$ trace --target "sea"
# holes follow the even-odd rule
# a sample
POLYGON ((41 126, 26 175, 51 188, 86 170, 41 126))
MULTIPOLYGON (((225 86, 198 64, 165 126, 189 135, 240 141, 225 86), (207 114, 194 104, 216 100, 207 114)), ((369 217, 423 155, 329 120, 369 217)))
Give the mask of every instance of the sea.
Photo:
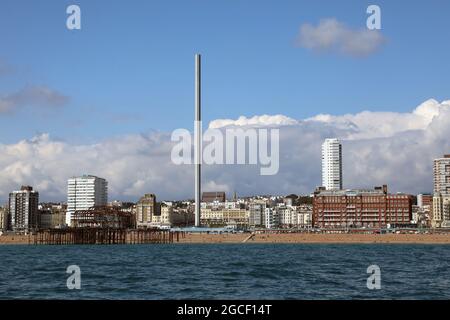
POLYGON ((188 299, 391 299, 450 299, 450 245, 342 244, 150 244, 146 245, 72 245, 66 246, 0 245, 0 299, 188 299), (79 289, 73 287, 75 283, 79 283, 79 289))

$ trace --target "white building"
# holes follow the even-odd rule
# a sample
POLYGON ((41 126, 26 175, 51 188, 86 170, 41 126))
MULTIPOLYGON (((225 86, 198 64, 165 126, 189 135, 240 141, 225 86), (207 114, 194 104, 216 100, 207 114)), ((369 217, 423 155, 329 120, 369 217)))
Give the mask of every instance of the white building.
POLYGON ((433 198, 433 202, 432 219, 431 224, 433 228, 446 227, 450 227, 450 195, 447 195, 439 193, 435 193, 433 198))
POLYGON ((296 208, 297 212, 297 226, 300 228, 308 228, 312 227, 312 214, 313 210, 312 205, 301 205, 296 208))
POLYGON ((326 139, 322 145, 322 186, 329 190, 340 190, 343 188, 342 169, 342 145, 338 139, 332 138, 334 139, 326 139))
POLYGON ((279 213, 277 209, 278 208, 266 208, 265 211, 265 225, 266 229, 274 229, 279 228, 279 213))
POLYGON ((297 213, 294 207, 290 206, 286 206, 282 205, 283 206, 278 206, 275 208, 278 214, 279 227, 288 228, 292 227, 297 224, 297 213))
POLYGON ((69 178, 67 191, 68 197, 67 203, 66 224, 70 226, 73 213, 79 210, 86 210, 94 206, 106 205, 108 199, 107 195, 108 191, 107 182, 105 179, 90 175, 69 178))
POLYGON ((434 178, 433 210, 432 219, 432 227, 450 227, 450 155, 448 154, 441 158, 435 159, 433 168, 434 178))
POLYGON ((444 158, 434 159, 434 193, 439 193, 443 195, 450 195, 450 155, 444 155, 444 158))

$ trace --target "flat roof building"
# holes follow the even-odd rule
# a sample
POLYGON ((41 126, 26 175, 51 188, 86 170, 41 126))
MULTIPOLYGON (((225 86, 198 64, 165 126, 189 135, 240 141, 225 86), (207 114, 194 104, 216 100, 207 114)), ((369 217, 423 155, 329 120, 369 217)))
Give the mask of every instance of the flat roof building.
POLYGON ((73 177, 68 179, 67 190, 67 202, 66 223, 69 227, 72 223, 72 215, 79 210, 87 210, 95 206, 106 206, 108 199, 108 184, 106 180, 92 175, 84 175, 79 177, 73 177))
POLYGON ((377 187, 371 190, 360 190, 362 189, 330 191, 332 190, 317 190, 314 196, 313 205, 313 226, 321 228, 338 228, 359 227, 378 228, 385 227, 389 224, 409 224, 412 218, 412 208, 413 196, 399 193, 395 194, 387 194, 387 185, 381 187, 377 187))
POLYGON ((340 190, 343 188, 342 167, 342 146, 339 140, 335 138, 331 139, 326 139, 322 145, 322 186, 327 190, 340 190))
POLYGON ((11 227, 13 231, 18 232, 28 232, 36 229, 37 227, 38 212, 39 194, 38 192, 33 190, 32 186, 22 186, 20 191, 14 191, 9 194, 9 213, 11 217, 11 227))

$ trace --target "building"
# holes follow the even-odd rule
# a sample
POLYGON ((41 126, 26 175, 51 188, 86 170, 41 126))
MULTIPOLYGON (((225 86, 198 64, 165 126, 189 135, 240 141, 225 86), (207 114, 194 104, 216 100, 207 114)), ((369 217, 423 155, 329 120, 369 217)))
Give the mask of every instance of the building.
POLYGON ((433 197, 433 195, 429 194, 418 194, 417 197, 417 205, 422 208, 427 207, 432 207, 433 197))
POLYGON ((275 209, 277 212, 279 220, 279 227, 284 228, 291 228, 297 225, 297 213, 295 208, 291 206, 286 206, 283 204, 281 205, 276 207, 275 209))
POLYGON ((153 216, 158 215, 161 215, 156 202, 156 198, 155 194, 146 194, 141 198, 136 205, 136 227, 141 228, 152 227, 153 216))
POLYGON ((264 227, 265 223, 265 212, 266 206, 265 201, 260 201, 256 202, 253 202, 249 204, 249 226, 254 227, 264 227))
POLYGON ((450 155, 448 154, 441 158, 435 159, 433 168, 434 178, 434 190, 432 205, 432 214, 431 225, 433 228, 446 227, 450 227, 450 155))
POLYGON ((266 229, 275 229, 279 228, 280 221, 279 216, 279 211, 275 208, 271 207, 265 209, 265 225, 266 229))
POLYGON ((0 208, 0 232, 5 231, 8 229, 8 224, 9 218, 8 220, 9 214, 7 208, 1 207, 0 208))
POLYGON ((67 193, 68 194, 67 203, 66 223, 69 227, 72 222, 72 215, 78 210, 87 210, 92 207, 97 206, 106 206, 108 199, 108 185, 105 179, 90 175, 85 175, 78 177, 73 177, 68 180, 67 193))
POLYGON ((433 205, 433 194, 417 194, 417 206, 413 206, 413 212, 412 221, 417 224, 421 227, 430 227, 431 225, 433 205))
POLYGON ((201 221, 202 225, 213 227, 226 226, 233 226, 243 228, 247 227, 249 222, 249 217, 248 210, 242 209, 233 209, 221 208, 217 209, 211 208, 202 208, 201 213, 201 221))
POLYGON ((435 193, 433 199, 433 204, 432 215, 431 226, 434 228, 446 227, 450 227, 450 194, 435 193))
POLYGON ((9 194, 9 212, 11 216, 11 227, 13 231, 18 232, 28 232, 37 229, 38 208, 39 198, 39 193, 33 190, 32 186, 22 186, 20 191, 14 191, 9 194))
POLYGON ((412 218, 412 208, 413 196, 405 194, 387 194, 387 185, 370 190, 316 190, 313 202, 313 226, 321 228, 343 228, 358 227, 377 228, 386 227, 390 224, 409 224, 412 218))
POLYGON ((202 195, 202 202, 209 203, 217 202, 222 203, 224 203, 226 200, 226 196, 225 192, 203 192, 202 195))
POLYGON ((443 195, 450 195, 450 154, 446 154, 443 158, 435 159, 434 161, 434 165, 433 169, 434 173, 434 194, 439 193, 443 195))
POLYGON ((160 215, 153 215, 151 225, 159 228, 164 227, 185 226, 194 223, 194 216, 190 213, 184 210, 179 210, 171 205, 166 204, 162 203, 160 207, 160 215))
POLYGON ((63 227, 65 224, 66 218, 65 220, 67 205, 63 204, 55 203, 43 203, 38 205, 39 212, 37 221, 38 225, 38 229, 50 229, 63 227))
POLYGON ((412 223, 417 225, 419 227, 425 228, 429 228, 431 225, 431 210, 433 209, 428 206, 429 205, 425 206, 413 205, 412 208, 412 223))
POLYGON ((343 188, 342 167, 342 145, 338 139, 326 139, 322 145, 322 186, 327 190, 340 190, 343 188))
POLYGON ((297 227, 307 229, 312 227, 312 220, 313 206, 309 204, 303 204, 296 207, 297 215, 297 227))

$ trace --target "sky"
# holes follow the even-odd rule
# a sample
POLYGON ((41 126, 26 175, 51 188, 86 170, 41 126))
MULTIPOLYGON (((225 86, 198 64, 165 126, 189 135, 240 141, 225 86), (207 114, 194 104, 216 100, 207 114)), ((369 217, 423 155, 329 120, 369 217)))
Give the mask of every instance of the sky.
MULTIPOLYGON (((16 1, 2 0, 0 9, 0 199, 6 199, 9 192, 22 184, 31 184, 38 188, 43 200, 65 200, 65 182, 69 176, 87 173, 103 176, 110 182, 110 198, 135 200, 144 193, 152 192, 168 200, 193 196, 191 170, 174 166, 170 161, 170 133, 177 128, 192 129, 194 113, 194 53, 202 53, 203 105, 203 121, 206 127, 213 121, 280 115, 291 121, 281 127, 280 173, 272 177, 260 177, 254 167, 246 166, 205 168, 204 185, 210 189, 224 189, 230 194, 287 193, 310 193, 320 182, 320 146, 322 139, 333 135, 342 139, 344 147, 344 187, 369 187, 386 182, 394 191, 415 192, 431 192, 432 178, 430 170, 432 159, 450 151, 445 116, 448 106, 450 79, 448 16, 450 5, 449 1, 245 1, 241 0, 137 1, 16 1), (381 30, 370 31, 366 28, 367 6, 376 3, 381 9, 381 30), (68 30, 66 7, 75 3, 81 7, 81 30, 68 30), (390 159, 384 152, 392 153, 390 159)), ((273 125, 274 118, 255 118, 258 126, 273 125)))

